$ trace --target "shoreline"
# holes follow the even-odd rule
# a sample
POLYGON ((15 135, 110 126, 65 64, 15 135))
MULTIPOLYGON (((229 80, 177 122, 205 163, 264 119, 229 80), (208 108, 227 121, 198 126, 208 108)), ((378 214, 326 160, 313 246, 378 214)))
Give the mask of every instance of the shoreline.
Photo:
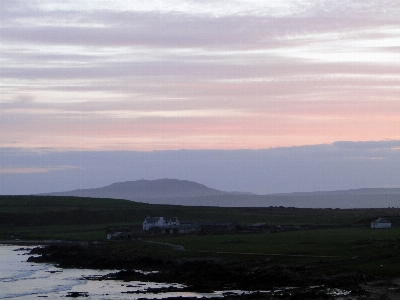
POLYGON ((84 244, 87 243, 91 243, 88 241, 79 241, 49 240, 0 240, 0 246, 3 245, 25 245, 29 246, 42 245, 61 244, 76 244, 80 243, 84 244))
MULTIPOLYGON (((314 299, 332 299, 336 297, 328 295, 334 290, 350 295, 354 299, 368 299, 374 282, 378 279, 364 274, 354 272, 342 274, 334 274, 323 273, 312 266, 285 265, 267 258, 257 258, 246 260, 238 260, 233 258, 205 257, 161 257, 147 255, 116 244, 62 241, 53 241, 46 245, 45 241, 40 241, 41 247, 36 247, 31 250, 30 254, 39 256, 30 256, 27 262, 46 263, 52 263, 62 268, 115 269, 119 271, 95 278, 86 278, 90 280, 120 280, 125 282, 134 281, 144 281, 185 284, 187 292, 207 292, 241 290, 252 294, 226 295, 221 299, 265 299, 266 294, 259 291, 268 291, 268 299, 275 299, 271 292, 287 287, 294 287, 292 291, 281 291, 280 299, 302 299, 291 296, 292 293, 305 299, 307 294, 314 299)), ((388 279, 381 284, 380 291, 400 295, 400 282, 388 279)), ((37 245, 39 241, 17 241, 17 245, 37 245)))
MULTIPOLYGON (((272 259, 261 257, 245 260, 240 260, 233 258, 211 257, 204 256, 200 257, 161 257, 145 254, 130 248, 128 244, 100 242, 49 240, 11 240, 9 241, 0 241, 1 245, 30 246, 36 246, 30 252, 27 262, 44 263, 51 263, 61 268, 75 268, 120 270, 100 277, 86 278, 88 280, 119 280, 124 282, 135 281, 144 281, 185 284, 187 292, 207 293, 217 291, 228 291, 221 299, 227 300, 242 299, 270 299, 335 299, 336 296, 329 294, 336 290, 337 295, 343 293, 340 299, 369 299, 374 295, 384 295, 388 299, 400 299, 400 278, 376 278, 356 272, 340 274, 332 274, 321 272, 321 268, 316 268, 311 265, 288 265, 282 264, 272 259), (233 290, 245 291, 249 293, 236 295, 228 293, 233 290), (277 290, 281 291, 279 297, 272 292, 277 290), (285 287, 294 287, 290 290, 285 290, 285 287)), ((167 289, 156 291, 149 291, 149 293, 163 293, 167 289)))

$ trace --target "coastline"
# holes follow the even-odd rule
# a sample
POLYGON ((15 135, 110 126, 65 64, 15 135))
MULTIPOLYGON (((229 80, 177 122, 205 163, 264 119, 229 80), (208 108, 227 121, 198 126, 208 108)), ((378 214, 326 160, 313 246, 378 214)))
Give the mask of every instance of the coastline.
MULTIPOLYGON (((136 281, 144 281, 185 284, 186 288, 182 291, 202 293, 211 293, 215 291, 227 291, 214 298, 231 300, 238 299, 263 299, 267 296, 271 299, 335 299, 340 296, 340 299, 400 299, 400 278, 376 278, 356 272, 332 275, 321 271, 321 266, 317 267, 310 265, 292 265, 282 264, 272 259, 259 257, 247 260, 238 260, 234 258, 210 257, 206 256, 198 257, 179 257, 150 255, 129 247, 128 243, 89 242, 85 241, 37 240, 33 241, 21 240, 0 241, 2 245, 35 246, 30 252, 27 262, 44 263, 51 263, 61 268, 109 269, 120 270, 100 277, 84 278, 88 280, 117 280, 125 282, 136 281), (232 290, 244 291, 242 294, 232 294, 232 290), (383 296, 387 298, 376 298, 383 296)), ((163 289, 149 291, 149 293, 160 293, 174 290, 163 289)))
MULTIPOLYGON (((300 296, 306 299, 312 297, 316 299, 335 299, 334 295, 329 295, 334 289, 339 296, 341 291, 353 297, 347 299, 368 299, 371 294, 369 290, 378 279, 356 272, 332 275, 322 273, 311 265, 307 266, 284 265, 267 258, 256 258, 249 260, 237 260, 233 258, 203 257, 158 257, 140 253, 134 249, 130 250, 117 244, 80 242, 53 241, 46 245, 45 241, 41 241, 42 247, 37 247, 32 250, 28 262, 51 263, 63 268, 116 269, 120 271, 87 280, 120 280, 125 282, 134 281, 146 281, 184 284, 187 292, 205 292, 239 290, 249 292, 251 294, 233 295, 225 295, 223 299, 262 299, 267 295, 261 291, 268 291, 268 299, 274 299, 271 291, 280 290, 279 299, 301 299, 300 296), (284 291, 289 287, 295 287, 294 290, 284 291), (297 296, 292 298, 292 294, 297 296)), ((380 291, 400 295, 400 281, 387 280, 380 283, 380 291)), ((39 241, 30 242, 18 241, 18 245, 28 244, 33 245, 39 241)))

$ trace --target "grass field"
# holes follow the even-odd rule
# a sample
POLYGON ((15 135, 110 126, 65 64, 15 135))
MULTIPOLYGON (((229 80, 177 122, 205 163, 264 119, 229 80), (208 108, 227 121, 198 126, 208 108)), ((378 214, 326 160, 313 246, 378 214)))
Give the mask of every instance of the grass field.
MULTIPOLYGON (((183 246, 186 251, 175 251, 171 254, 171 247, 167 245, 163 249, 158 246, 155 251, 168 255, 200 257, 204 256, 225 257, 239 259, 271 259, 277 262, 289 264, 313 266, 318 269, 329 267, 329 272, 333 273, 348 272, 363 272, 377 276, 400 276, 400 227, 388 229, 375 230, 368 228, 349 228, 295 231, 275 233, 240 234, 202 235, 192 235, 172 237, 161 237, 149 239, 153 242, 183 246)), ((146 250, 151 251, 151 247, 146 250)))
POLYGON ((399 208, 342 210, 336 209, 304 209, 277 207, 255 208, 190 207, 166 205, 153 205, 123 200, 64 197, 26 196, 0 196, 0 239, 5 240, 15 239, 38 240, 68 240, 105 241, 105 227, 110 226, 130 225, 137 228, 137 235, 142 237, 141 241, 126 243, 110 242, 110 247, 121 247, 136 248, 141 252, 156 255, 173 257, 185 256, 194 257, 203 256, 226 257, 238 259, 271 259, 282 263, 314 265, 323 268, 327 263, 331 271, 362 271, 376 275, 400 275, 400 237, 399 208), (233 221, 246 225, 262 222, 271 225, 293 224, 297 226, 302 224, 331 226, 327 229, 302 230, 274 233, 238 233, 211 235, 154 236, 146 236, 141 229, 141 223, 146 216, 160 216, 171 217, 176 216, 182 221, 222 222, 233 221), (368 228, 369 222, 380 216, 392 220, 393 228, 380 230, 368 228), (183 246, 186 251, 178 251, 164 243, 183 246))
POLYGON ((250 253, 255 253, 264 255, 303 256, 309 257, 330 256, 335 259, 340 258, 344 259, 363 254, 374 255, 378 255, 384 253, 395 253, 395 247, 400 245, 400 228, 393 228, 389 230, 374 230, 367 228, 344 228, 340 229, 306 230, 277 233, 241 234, 207 235, 200 236, 196 235, 191 235, 176 237, 163 237, 162 240, 166 242, 178 245, 182 245, 186 250, 215 252, 250 253))
POLYGON ((256 223, 265 223, 269 225, 281 225, 290 224, 298 226, 303 224, 334 226, 367 226, 370 221, 380 216, 389 217, 394 226, 400 226, 400 209, 395 208, 377 209, 357 209, 351 210, 329 209, 307 209, 276 207, 256 208, 191 207, 167 205, 154 205, 123 200, 68 197, 30 196, 0 196, 0 238, 35 238, 39 239, 60 238, 91 240, 104 238, 104 230, 106 226, 132 225, 140 231, 144 217, 151 216, 177 217, 181 221, 191 222, 195 221, 204 222, 234 222, 244 225, 248 225, 256 223))

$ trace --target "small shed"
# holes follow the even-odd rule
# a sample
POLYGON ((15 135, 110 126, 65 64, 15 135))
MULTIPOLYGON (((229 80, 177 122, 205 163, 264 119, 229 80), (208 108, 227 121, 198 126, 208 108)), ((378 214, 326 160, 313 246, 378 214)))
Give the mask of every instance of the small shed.
POLYGON ((132 240, 133 238, 133 227, 131 226, 126 226, 124 227, 107 227, 106 230, 106 239, 109 240, 132 240))
POLYGON ((391 222, 383 218, 380 217, 376 220, 371 222, 371 228, 391 228, 391 222))

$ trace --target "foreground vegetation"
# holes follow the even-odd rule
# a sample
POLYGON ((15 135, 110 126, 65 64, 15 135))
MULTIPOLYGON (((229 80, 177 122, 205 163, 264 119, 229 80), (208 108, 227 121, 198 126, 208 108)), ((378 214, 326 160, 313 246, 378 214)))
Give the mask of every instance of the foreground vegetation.
POLYGON ((398 276, 400 267, 400 238, 399 209, 392 208, 382 209, 358 209, 350 210, 328 209, 304 209, 277 207, 255 208, 190 207, 166 205, 153 205, 122 200, 65 197, 23 196, 0 196, 0 240, 52 240, 101 241, 118 256, 131 251, 145 255, 169 258, 221 257, 239 260, 259 259, 300 266, 306 266, 335 273, 356 271, 376 276, 398 276), (171 217, 176 216, 182 221, 223 222, 234 221, 244 226, 256 223, 265 223, 269 225, 280 225, 291 224, 296 226, 308 224, 326 229, 303 230, 273 233, 266 232, 256 233, 245 232, 213 235, 147 236, 141 230, 141 223, 146 216, 160 216, 171 217), (131 225, 137 229, 137 236, 142 239, 129 242, 105 242, 105 227, 131 225), (368 223, 380 216, 391 220, 394 228, 381 230, 371 230, 368 223), (185 251, 177 250, 171 245, 182 246, 185 251))

